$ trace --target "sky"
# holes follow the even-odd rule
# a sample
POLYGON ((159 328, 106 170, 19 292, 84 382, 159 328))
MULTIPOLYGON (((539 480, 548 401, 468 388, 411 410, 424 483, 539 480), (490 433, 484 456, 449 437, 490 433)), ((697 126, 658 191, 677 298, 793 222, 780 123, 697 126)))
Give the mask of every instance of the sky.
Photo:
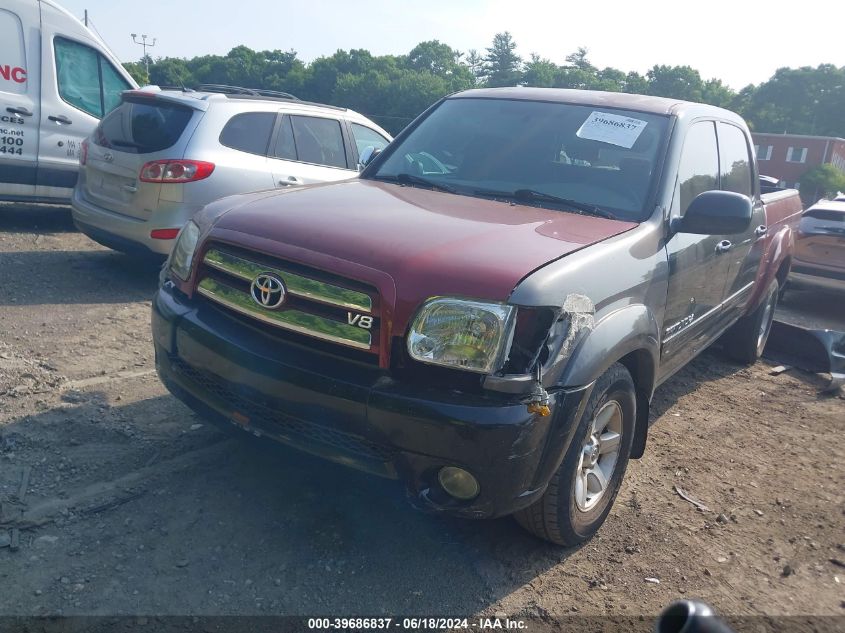
POLYGON ((131 33, 156 38, 155 48, 148 49, 151 56, 191 57, 204 54, 225 54, 240 43, 256 50, 274 49, 293 50, 306 62, 340 49, 363 48, 375 54, 405 54, 421 41, 437 39, 460 51, 475 49, 483 54, 496 33, 509 30, 518 46, 517 51, 525 60, 534 52, 559 64, 580 45, 589 48, 588 59, 596 66, 644 73, 655 64, 689 65, 698 70, 704 79, 718 78, 734 89, 767 81, 778 67, 816 66, 826 62, 845 67, 841 27, 845 20, 845 3, 840 0, 804 0, 800 2, 768 1, 764 10, 760 3, 737 0, 712 0, 692 2, 661 0, 598 0, 573 2, 566 0, 425 0, 416 3, 405 0, 207 0, 187 3, 170 0, 56 0, 80 19, 87 8, 91 22, 122 62, 139 60, 143 49, 132 42, 131 33))

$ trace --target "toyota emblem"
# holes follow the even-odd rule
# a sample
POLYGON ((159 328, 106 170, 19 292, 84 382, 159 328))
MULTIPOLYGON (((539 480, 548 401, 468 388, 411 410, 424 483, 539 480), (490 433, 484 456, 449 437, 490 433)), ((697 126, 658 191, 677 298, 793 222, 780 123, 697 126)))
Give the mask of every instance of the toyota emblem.
POLYGON ((262 273, 253 280, 250 288, 252 299, 261 307, 271 310, 278 308, 284 303, 286 296, 286 290, 284 284, 280 278, 275 275, 267 273, 262 273))

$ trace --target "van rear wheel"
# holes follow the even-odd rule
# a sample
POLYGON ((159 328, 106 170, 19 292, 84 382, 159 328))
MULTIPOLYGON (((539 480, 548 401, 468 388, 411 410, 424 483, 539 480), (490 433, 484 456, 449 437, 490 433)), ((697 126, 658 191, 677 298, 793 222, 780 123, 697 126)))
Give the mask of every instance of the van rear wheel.
POLYGON ((636 394, 634 384, 629 372, 621 363, 615 363, 597 380, 581 420, 559 468, 552 478, 543 496, 530 506, 515 514, 516 521, 530 532, 547 541, 566 546, 575 546, 591 538, 604 522, 619 490, 628 463, 633 439, 636 414, 636 394))

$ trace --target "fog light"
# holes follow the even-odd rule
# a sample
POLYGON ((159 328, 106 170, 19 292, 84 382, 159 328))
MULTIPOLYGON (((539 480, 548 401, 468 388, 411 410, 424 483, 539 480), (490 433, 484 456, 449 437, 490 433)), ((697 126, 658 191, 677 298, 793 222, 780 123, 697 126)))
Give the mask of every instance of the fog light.
POLYGON ((448 466, 440 469, 438 476, 439 481, 444 490, 450 495, 461 500, 469 500, 474 498, 480 493, 480 485, 473 475, 459 467, 448 466))

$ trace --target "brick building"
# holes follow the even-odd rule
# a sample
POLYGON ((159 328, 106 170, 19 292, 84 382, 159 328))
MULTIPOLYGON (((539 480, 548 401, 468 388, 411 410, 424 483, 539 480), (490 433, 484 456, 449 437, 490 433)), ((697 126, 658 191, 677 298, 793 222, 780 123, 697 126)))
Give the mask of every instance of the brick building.
POLYGON ((786 186, 795 187, 802 176, 812 168, 828 162, 845 172, 845 138, 789 134, 752 133, 760 174, 778 178, 786 186))

